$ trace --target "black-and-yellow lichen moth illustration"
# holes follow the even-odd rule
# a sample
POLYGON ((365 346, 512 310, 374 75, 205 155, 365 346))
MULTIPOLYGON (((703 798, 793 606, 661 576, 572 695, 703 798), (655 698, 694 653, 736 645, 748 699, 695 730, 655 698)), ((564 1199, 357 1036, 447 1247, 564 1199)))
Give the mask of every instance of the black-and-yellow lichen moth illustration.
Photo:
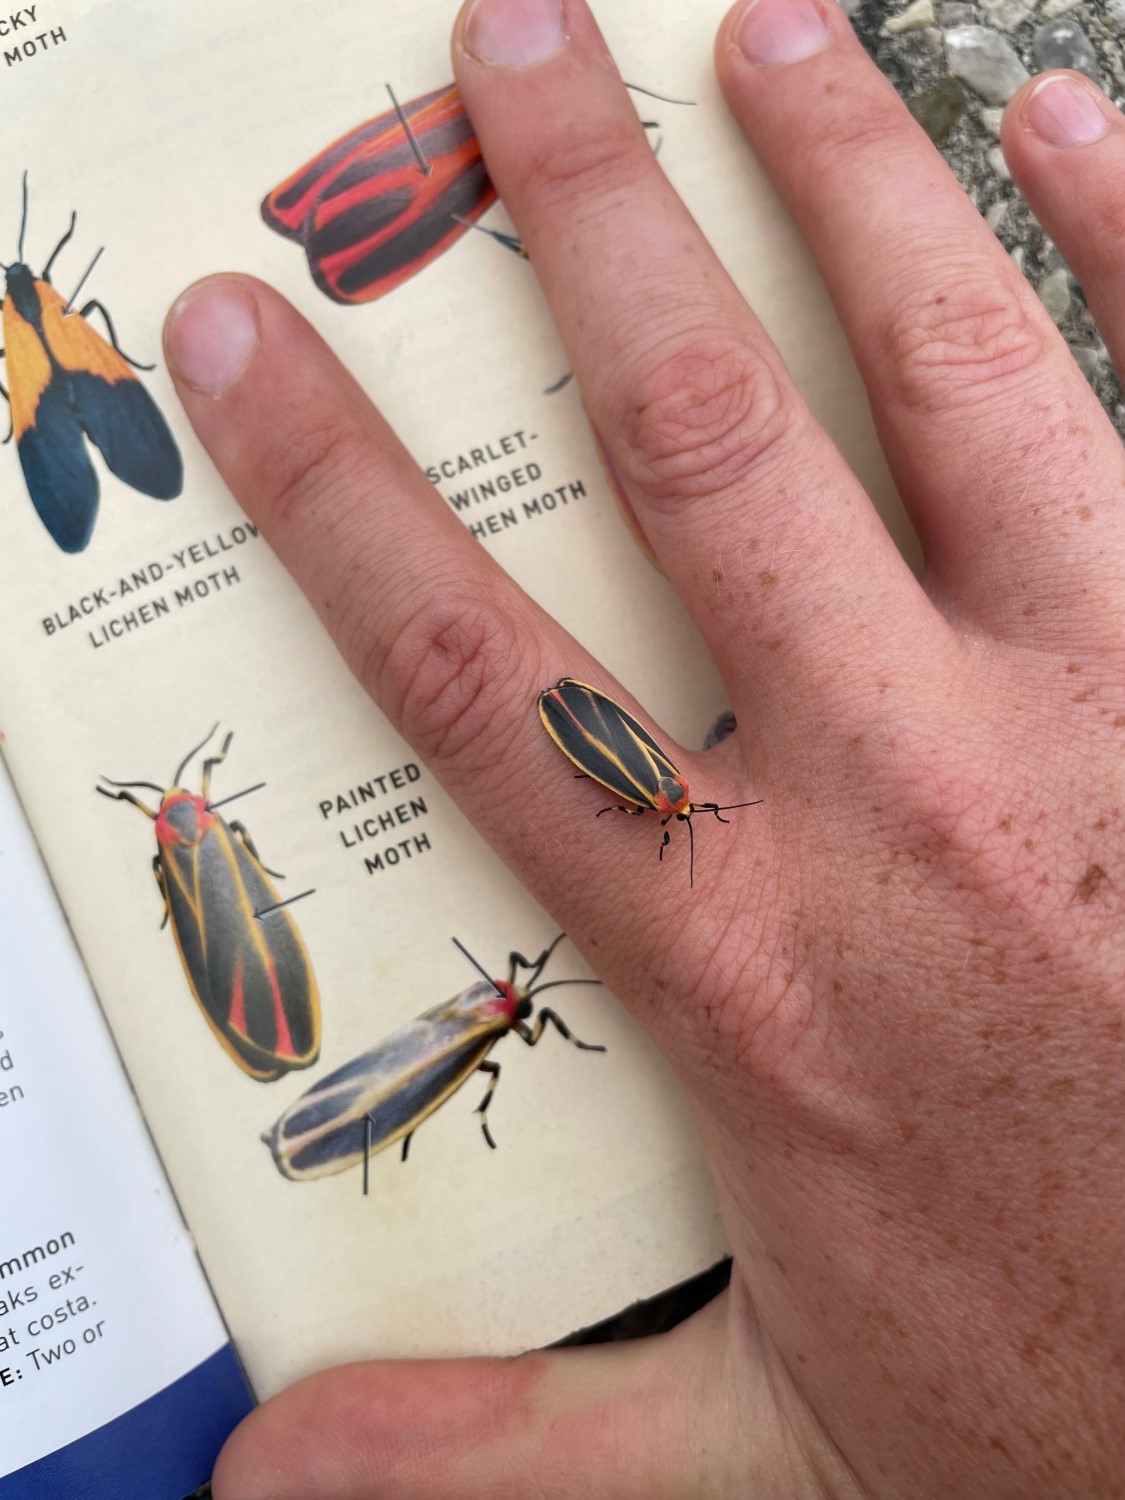
POLYGON ((179 785, 188 766, 214 736, 217 726, 182 761, 168 790, 148 781, 107 782, 96 789, 104 796, 132 804, 154 821, 158 850, 152 864, 170 926, 191 991, 219 1042, 244 1072, 258 1081, 272 1081, 293 1070, 310 1067, 319 1057, 321 1034, 319 994, 312 964, 288 902, 279 896, 247 830, 237 821, 226 822, 209 796, 213 770, 226 759, 234 734, 228 734, 218 752, 204 759, 199 794, 179 785), (155 791, 161 799, 155 810, 133 794, 138 787, 155 791))
POLYGON ((30 500, 57 547, 70 554, 84 550, 90 540, 99 506, 99 483, 86 440, 99 450, 109 470, 125 484, 152 498, 165 501, 178 497, 183 487, 183 461, 168 424, 136 373, 154 367, 137 364, 122 351, 106 307, 94 299, 75 309, 74 302, 102 252, 98 253, 67 302, 50 282, 54 263, 75 232, 76 214, 37 277, 23 259, 28 217, 27 173, 23 181, 23 209, 16 261, 5 266, 6 289, 2 307, 3 349, 8 385, 0 388, 10 404, 11 427, 30 500), (101 315, 109 340, 98 335, 87 319, 96 311, 101 315))

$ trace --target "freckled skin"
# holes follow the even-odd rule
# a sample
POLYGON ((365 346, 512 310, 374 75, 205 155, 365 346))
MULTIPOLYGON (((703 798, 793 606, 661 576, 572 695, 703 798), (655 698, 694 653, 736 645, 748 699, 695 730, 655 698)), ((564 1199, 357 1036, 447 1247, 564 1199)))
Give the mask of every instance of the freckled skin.
MULTIPOLYGON (((669 190, 583 0, 568 0, 566 44, 530 69, 489 67, 456 37, 457 79, 499 193, 527 241, 583 391, 645 538, 708 648, 739 727, 705 756, 685 752, 718 704, 705 681, 679 696, 673 659, 613 674, 651 627, 615 572, 613 663, 600 664, 519 590, 449 511, 314 335, 274 293, 250 281, 262 342, 234 389, 218 401, 179 384, 191 418, 231 489, 313 598, 337 598, 327 624, 380 707, 671 1062, 699 1125, 734 1266, 729 1294, 667 1339, 476 1365, 366 1366, 313 1379, 257 1411, 227 1448, 215 1479, 217 1500, 1123 1500, 1125 1462, 1125 452, 1048 315, 865 54, 838 5, 805 14, 813 49, 782 64, 776 10, 762 3, 727 23, 716 51, 726 97, 818 259, 863 377, 890 468, 926 551, 923 588, 893 546, 912 543, 893 508, 879 512, 788 380, 781 357, 669 190), (655 859, 641 819, 596 820, 594 790, 570 778, 536 722, 536 695, 563 672, 666 706, 668 742, 694 796, 763 803, 725 828, 697 819, 707 858, 688 887, 683 839, 655 859), (325 462, 325 433, 344 436, 325 462)), ((1125 368, 1125 123, 1101 95, 1105 142, 1053 147, 1030 128, 1038 77, 1008 106, 1004 151, 1094 304, 1119 367, 1125 368)), ((480 1295, 535 1300, 557 1269, 552 1255, 527 1258, 509 1227, 480 1295)), ((490 1201, 480 1209, 514 1225, 519 1207, 490 1201)))

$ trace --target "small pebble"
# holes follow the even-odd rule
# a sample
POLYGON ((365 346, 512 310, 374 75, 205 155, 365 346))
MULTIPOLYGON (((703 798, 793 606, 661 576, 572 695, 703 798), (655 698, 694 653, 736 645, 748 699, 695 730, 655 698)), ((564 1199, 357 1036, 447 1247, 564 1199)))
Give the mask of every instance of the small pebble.
POLYGON ((907 108, 922 127, 931 140, 940 145, 948 136, 964 112, 966 103, 964 92, 955 78, 944 77, 926 89, 906 100, 907 108))
POLYGON ((1011 45, 995 31, 976 25, 965 25, 948 30, 945 34, 945 47, 947 62, 951 72, 990 104, 1006 104, 1030 76, 1011 45))
POLYGON ((1076 362, 1089 383, 1094 384, 1102 368, 1106 352, 1104 347, 1069 344, 1070 350, 1076 362))
POLYGON ((941 30, 935 26, 924 29, 921 34, 921 39, 929 50, 935 54, 942 53, 944 40, 941 30))
POLYGON ((1025 269, 1025 250, 1023 246, 1016 246, 1010 253, 1010 257, 1013 263, 1022 274, 1025 269))
POLYGON ((1001 181, 1007 182, 1011 180, 1011 174, 1000 146, 995 146, 988 151, 987 156, 989 166, 996 177, 1001 181))
POLYGON ((1031 14, 1031 7, 1022 0, 978 0, 979 8, 983 17, 990 25, 1005 30, 1011 30, 1021 25, 1031 14))
MULTIPOLYGON (((1077 5, 1078 0, 1047 0, 1042 9, 1042 13, 1045 19, 1053 19, 1070 11, 1077 5)), ((1114 0, 1110 0, 1111 5, 1114 0)))
POLYGON ((1106 0, 1106 11, 1108 19, 1117 26, 1125 29, 1125 0, 1106 0))
POLYGON ((914 0, 900 13, 887 19, 882 29, 884 35, 891 35, 923 29, 933 25, 935 18, 932 0, 914 0))
POLYGON ((1070 275, 1065 267, 1060 267, 1043 278, 1037 289, 1039 297, 1058 326, 1064 322, 1071 307, 1070 275))
POLYGON ((990 206, 985 215, 985 220, 989 228, 995 233, 1001 226, 1007 216, 1009 205, 1008 201, 1004 199, 999 199, 990 206))
POLYGON ((1099 83, 1098 57, 1093 45, 1077 21, 1069 18, 1062 18, 1047 22, 1035 33, 1032 44, 1032 53, 1040 71, 1059 68, 1075 70, 1099 83))
POLYGON ((994 138, 999 139, 1001 134, 1002 123, 1005 111, 1003 107, 996 106, 982 108, 979 115, 985 128, 994 138))
POLYGON ((864 0, 841 0, 842 7, 847 15, 854 17, 860 10, 864 0))
POLYGON ((1115 406, 1114 415, 1117 424, 1122 427, 1125 427, 1125 404, 1119 403, 1115 406))
POLYGON ((972 23, 975 19, 972 6, 959 0, 951 0, 940 6, 938 17, 941 25, 946 29, 972 23))

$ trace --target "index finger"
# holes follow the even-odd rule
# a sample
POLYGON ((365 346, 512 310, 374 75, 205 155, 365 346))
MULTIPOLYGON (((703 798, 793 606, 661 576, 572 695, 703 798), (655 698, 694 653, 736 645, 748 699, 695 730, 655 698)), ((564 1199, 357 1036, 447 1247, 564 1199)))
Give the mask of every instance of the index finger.
MULTIPOLYGON (((246 276, 211 277, 188 290, 170 314, 166 335, 168 362, 188 415, 227 483, 300 584, 362 684, 515 872, 581 945, 583 937, 659 921, 682 902, 687 888, 686 858, 678 879, 657 865, 658 834, 645 846, 593 816, 612 798, 573 778, 573 770, 549 739, 536 712, 539 692, 563 676, 579 677, 625 699, 605 671, 498 566, 445 504, 372 405, 313 329, 276 292, 246 276), (638 861, 627 884, 620 879, 622 860, 638 861)), ((708 795, 721 804, 743 800, 710 769, 708 795)))

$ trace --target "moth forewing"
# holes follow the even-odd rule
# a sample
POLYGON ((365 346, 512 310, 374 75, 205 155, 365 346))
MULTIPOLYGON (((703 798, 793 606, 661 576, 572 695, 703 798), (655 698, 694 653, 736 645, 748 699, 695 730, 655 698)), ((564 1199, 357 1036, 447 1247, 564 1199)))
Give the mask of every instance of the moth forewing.
POLYGON ((270 1148, 279 1172, 294 1181, 339 1173, 407 1137, 462 1086, 512 1024, 510 1003, 498 997, 496 988, 482 981, 412 1020, 375 1047, 334 1071, 299 1097, 261 1138, 270 1148))

